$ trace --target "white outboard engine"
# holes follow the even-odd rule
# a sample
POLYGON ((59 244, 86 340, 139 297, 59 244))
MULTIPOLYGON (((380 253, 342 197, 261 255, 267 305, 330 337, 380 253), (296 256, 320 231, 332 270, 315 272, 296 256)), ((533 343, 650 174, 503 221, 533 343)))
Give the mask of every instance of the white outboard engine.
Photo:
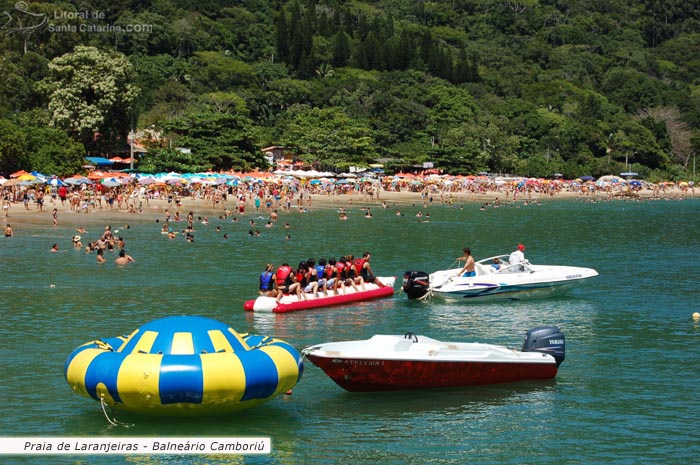
POLYGON ((421 271, 405 271, 403 279, 403 290, 409 299, 418 299, 426 295, 429 290, 429 274, 421 271))
POLYGON ((541 352, 554 356, 558 368, 565 358, 565 337, 558 326, 541 326, 528 330, 522 350, 524 352, 541 352))

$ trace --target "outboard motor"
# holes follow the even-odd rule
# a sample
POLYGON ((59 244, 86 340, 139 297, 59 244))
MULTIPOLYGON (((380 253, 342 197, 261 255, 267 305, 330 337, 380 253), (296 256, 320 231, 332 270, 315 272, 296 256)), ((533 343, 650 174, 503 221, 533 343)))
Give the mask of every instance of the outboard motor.
POLYGON ((407 295, 409 299, 418 299, 426 295, 429 290, 429 274, 421 271, 406 271, 403 278, 403 290, 407 295))
POLYGON ((565 360, 565 337, 558 326, 541 326, 528 330, 522 350, 524 352, 542 352, 553 356, 556 360, 557 368, 565 360))

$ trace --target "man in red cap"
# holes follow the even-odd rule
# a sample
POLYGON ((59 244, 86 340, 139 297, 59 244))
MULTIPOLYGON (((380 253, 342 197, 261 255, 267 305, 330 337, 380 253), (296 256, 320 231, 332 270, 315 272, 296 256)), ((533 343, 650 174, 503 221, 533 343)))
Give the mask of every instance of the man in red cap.
POLYGON ((521 242, 515 251, 510 254, 509 259, 509 269, 512 271, 522 271, 523 267, 519 264, 525 261, 524 251, 525 247, 521 242), (513 266, 517 264, 519 266, 513 266))

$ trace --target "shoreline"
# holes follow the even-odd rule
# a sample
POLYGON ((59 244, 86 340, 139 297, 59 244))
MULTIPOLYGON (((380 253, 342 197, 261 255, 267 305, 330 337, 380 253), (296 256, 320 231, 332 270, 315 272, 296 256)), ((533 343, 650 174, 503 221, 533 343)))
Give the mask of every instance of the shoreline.
MULTIPOLYGON (((597 193, 593 195, 583 195, 577 192, 559 192, 552 196, 544 194, 521 195, 515 202, 507 193, 496 191, 488 191, 481 193, 459 192, 445 194, 448 198, 442 199, 440 194, 434 194, 432 202, 424 199, 420 192, 407 192, 381 191, 378 199, 361 193, 336 195, 311 194, 309 203, 306 199, 301 207, 296 197, 290 210, 284 213, 295 214, 299 208, 318 209, 361 208, 379 209, 385 207, 390 208, 420 205, 424 208, 447 205, 450 197, 452 205, 490 205, 497 201, 502 205, 514 203, 537 203, 555 201, 599 202, 616 200, 627 201, 680 200, 697 198, 696 193, 684 193, 677 191, 658 193, 644 190, 633 196, 610 193, 597 193)), ((150 199, 143 203, 143 212, 129 212, 123 209, 96 208, 88 213, 78 213, 71 210, 68 202, 62 203, 49 197, 45 201, 43 211, 37 210, 36 205, 31 205, 27 211, 22 203, 11 203, 7 216, 2 216, 2 224, 20 224, 52 226, 52 211, 56 207, 60 225, 79 226, 85 222, 116 221, 149 221, 162 218, 168 208, 173 213, 179 210, 173 206, 168 207, 167 199, 150 199)), ((196 216, 218 217, 228 211, 238 216, 237 201, 230 199, 215 209, 211 207, 211 202, 207 200, 182 197, 179 211, 182 216, 192 210, 196 216)), ((245 211, 242 215, 268 215, 267 207, 262 207, 257 212, 251 199, 247 199, 245 211)), ((282 207, 277 210, 282 214, 282 207)))

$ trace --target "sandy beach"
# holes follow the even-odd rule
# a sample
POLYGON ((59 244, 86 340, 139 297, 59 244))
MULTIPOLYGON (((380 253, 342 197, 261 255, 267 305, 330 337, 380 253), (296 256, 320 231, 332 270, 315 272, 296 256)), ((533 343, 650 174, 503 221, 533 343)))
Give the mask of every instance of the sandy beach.
MULTIPOLYGON (((553 195, 537 193, 519 195, 514 201, 511 194, 499 191, 488 191, 481 193, 459 192, 432 195, 432 200, 418 192, 403 191, 399 192, 381 190, 378 198, 359 193, 355 194, 325 195, 313 194, 300 205, 295 197, 290 210, 286 212, 279 208, 280 214, 294 214, 301 208, 311 211, 323 209, 354 208, 367 208, 371 209, 388 208, 398 209, 415 206, 428 209, 432 206, 451 204, 469 206, 473 208, 489 208, 495 204, 506 205, 514 202, 519 204, 560 200, 587 202, 618 200, 638 201, 687 199, 696 197, 695 192, 674 189, 663 192, 655 192, 648 190, 643 190, 632 195, 618 192, 599 192, 593 195, 584 195, 578 192, 561 191, 553 195)), ((125 208, 121 210, 114 205, 111 209, 105 205, 91 209, 86 213, 78 213, 70 209, 69 203, 47 197, 41 212, 36 205, 30 204, 28 210, 21 202, 10 203, 7 215, 2 217, 3 225, 12 224, 13 229, 23 224, 52 226, 53 222, 53 208, 57 210, 58 224, 78 227, 84 223, 107 222, 153 221, 162 218, 168 209, 173 216, 178 210, 183 216, 192 211, 195 216, 218 217, 228 212, 234 215, 238 214, 236 201, 231 199, 216 208, 212 208, 212 201, 183 196, 179 210, 173 204, 169 206, 165 198, 144 200, 142 212, 128 212, 125 208)), ((267 216, 268 210, 262 205, 256 213, 253 200, 248 197, 245 212, 242 216, 255 214, 267 216)))

